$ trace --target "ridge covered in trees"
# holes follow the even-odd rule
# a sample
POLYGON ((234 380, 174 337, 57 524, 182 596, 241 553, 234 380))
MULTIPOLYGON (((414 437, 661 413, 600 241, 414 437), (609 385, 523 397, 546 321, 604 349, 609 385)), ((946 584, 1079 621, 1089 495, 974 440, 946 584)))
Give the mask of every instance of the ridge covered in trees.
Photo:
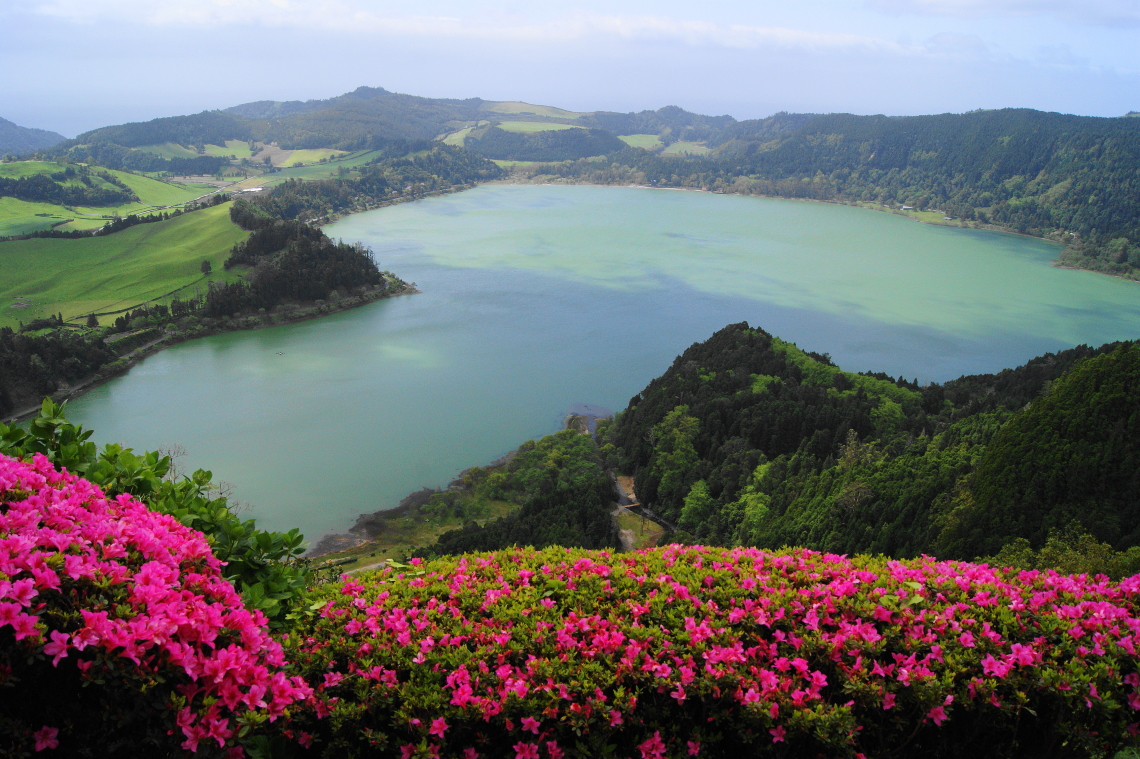
POLYGON ((840 553, 875 552, 902 558, 928 554, 952 559, 995 554, 1006 544, 1020 538, 1037 550, 1051 534, 1075 524, 1115 550, 1140 550, 1140 480, 1137 475, 1139 401, 1130 389, 1140 384, 1140 346, 1128 342, 1092 349, 1084 346, 1040 357, 1016 369, 920 387, 903 379, 841 371, 825 356, 810 354, 744 323, 730 326, 684 352, 665 373, 635 397, 612 425, 600 427, 599 441, 621 468, 635 473, 638 498, 678 531, 673 537, 713 544, 770 547, 798 545, 840 553))

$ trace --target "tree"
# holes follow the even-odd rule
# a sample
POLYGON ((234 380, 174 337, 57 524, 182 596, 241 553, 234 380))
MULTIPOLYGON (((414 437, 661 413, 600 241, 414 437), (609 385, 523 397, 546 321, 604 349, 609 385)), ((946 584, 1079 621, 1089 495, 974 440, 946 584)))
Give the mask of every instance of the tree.
POLYGON ((95 314, 91 313, 87 319, 86 326, 89 328, 95 328, 99 326, 99 321, 95 314))
POLYGON ((212 270, 212 264, 207 260, 203 260, 201 264, 200 269, 203 274, 210 274, 212 270))

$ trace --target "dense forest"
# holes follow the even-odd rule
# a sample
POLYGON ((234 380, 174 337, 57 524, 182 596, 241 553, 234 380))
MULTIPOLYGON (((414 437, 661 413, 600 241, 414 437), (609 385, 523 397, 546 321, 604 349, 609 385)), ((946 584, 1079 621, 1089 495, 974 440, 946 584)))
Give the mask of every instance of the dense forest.
POLYGON ((507 131, 493 126, 472 131, 466 138, 465 147, 481 155, 494 159, 520 161, 555 161, 572 160, 611 153, 622 150, 626 144, 609 132, 595 128, 588 129, 576 128, 526 132, 507 131))
POLYGON ((1140 545, 1140 479, 1137 475, 1140 432, 1140 402, 1129 389, 1140 385, 1140 344, 1113 344, 1094 349, 1084 346, 1040 357, 1019 368, 920 387, 901 378, 844 372, 823 355, 810 354, 746 324, 736 324, 687 349, 666 373, 633 398, 613 424, 599 428, 602 451, 635 476, 638 497, 677 530, 672 537, 713 544, 773 547, 796 545, 843 553, 870 552, 905 558, 928 554, 954 559, 991 555, 1018 537, 1039 550, 1051 535, 1075 525, 1118 551, 1140 545))

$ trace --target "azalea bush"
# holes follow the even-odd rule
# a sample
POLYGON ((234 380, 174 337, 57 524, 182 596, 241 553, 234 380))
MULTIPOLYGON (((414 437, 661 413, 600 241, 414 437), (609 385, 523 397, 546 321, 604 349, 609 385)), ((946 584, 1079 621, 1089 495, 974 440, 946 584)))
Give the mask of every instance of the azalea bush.
POLYGON ((256 727, 281 716, 290 705, 312 693, 300 679, 286 676, 281 645, 270 636, 265 615, 246 608, 202 534, 180 523, 174 516, 154 512, 130 495, 107 498, 97 485, 55 467, 45 454, 36 453, 27 461, 0 454, 0 754, 18 756, 51 749, 68 756, 183 756, 187 754, 242 756, 241 739, 256 727))
POLYGON ((1105 756, 1136 743, 1140 705, 1137 653, 1139 576, 1119 582, 1047 571, 1007 571, 970 563, 836 556, 801 550, 723 549, 675 545, 633 555, 572 549, 513 550, 390 567, 317 590, 309 614, 284 640, 289 657, 315 690, 307 710, 296 712, 285 728, 315 756, 512 758, 518 759, 782 756, 793 757, 1023 757, 1105 756))
POLYGON ((66 420, 64 406, 45 398, 39 414, 30 420, 27 429, 0 424, 0 452, 24 460, 39 452, 57 466, 97 484, 107 496, 132 495, 156 511, 174 516, 179 522, 203 534, 215 556, 223 563, 223 575, 238 589, 246 606, 263 612, 275 631, 287 626, 308 585, 315 579, 308 560, 299 558, 304 549, 304 537, 297 528, 284 533, 259 530, 254 519, 240 520, 231 510, 226 498, 219 495, 208 470, 198 470, 182 478, 173 477, 171 457, 158 452, 137 453, 111 443, 99 449, 89 439, 93 433, 66 420))

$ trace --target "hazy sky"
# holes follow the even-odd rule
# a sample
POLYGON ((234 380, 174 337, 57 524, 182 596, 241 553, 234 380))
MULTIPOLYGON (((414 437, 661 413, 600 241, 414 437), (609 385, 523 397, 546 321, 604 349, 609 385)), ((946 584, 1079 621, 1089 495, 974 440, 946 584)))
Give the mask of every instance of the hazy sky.
POLYGON ((97 126, 225 107, 251 101, 326 98, 366 85, 424 96, 518 100, 580 110, 639 110, 673 104, 699 112, 755 119, 778 111, 919 114, 1017 106, 1095 116, 1118 116, 1140 106, 1140 0, 774 0, 526 2, 339 0, 0 0, 0 117, 71 136, 97 126))

